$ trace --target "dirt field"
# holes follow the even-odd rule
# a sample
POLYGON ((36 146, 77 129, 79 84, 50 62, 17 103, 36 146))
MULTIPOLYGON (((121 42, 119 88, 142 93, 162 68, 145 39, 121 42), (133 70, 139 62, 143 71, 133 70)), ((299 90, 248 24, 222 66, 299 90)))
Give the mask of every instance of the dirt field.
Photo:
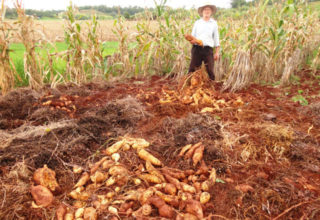
MULTIPOLYGON (((126 82, 104 83, 92 83, 79 87, 71 85, 61 86, 55 89, 45 88, 39 92, 28 89, 18 89, 0 98, 0 184, 0 219, 55 219, 55 213, 58 207, 63 207, 71 213, 80 207, 78 202, 69 195, 81 175, 73 172, 73 167, 80 166, 86 172, 92 172, 92 164, 105 157, 105 149, 124 137, 143 138, 151 144, 146 149, 161 161, 162 165, 155 168, 152 172, 163 173, 168 169, 183 176, 177 178, 182 186, 186 184, 195 187, 196 191, 188 194, 184 188, 172 195, 175 199, 165 202, 174 213, 168 218, 177 219, 195 219, 200 216, 209 219, 320 219, 320 115, 319 81, 312 77, 308 71, 303 71, 300 83, 286 88, 277 88, 270 86, 252 85, 245 90, 235 93, 221 92, 221 83, 201 83, 202 72, 195 75, 188 81, 182 81, 178 84, 173 80, 156 77, 149 79, 132 79, 126 82), (34 184, 33 173, 45 165, 54 170, 60 189, 54 193, 54 201, 46 208, 33 208, 30 187, 34 184), (215 170, 216 177, 208 190, 211 196, 209 202, 199 205, 204 213, 195 213, 190 206, 190 202, 199 201, 199 195, 204 189, 199 187, 200 183, 212 178, 210 170, 215 170), (200 142, 204 147, 203 158, 199 164, 193 165, 192 160, 177 156, 185 145, 194 145, 200 142), (292 98, 299 90, 303 90, 310 105, 304 106, 293 102, 292 98)), ((134 219, 134 212, 142 206, 141 198, 128 198, 129 192, 143 192, 155 188, 155 184, 145 180, 139 185, 133 179, 141 176, 146 172, 144 167, 145 161, 138 157, 136 151, 130 148, 125 151, 119 151, 120 157, 119 163, 126 172, 125 183, 112 185, 98 184, 84 184, 89 195, 81 204, 85 207, 94 207, 97 213, 98 219, 134 219), (98 199, 110 192, 113 196, 104 204, 98 199), (111 214, 110 205, 118 210, 118 214, 111 214)), ((152 201, 151 212, 148 217, 139 215, 138 219, 159 219, 160 210, 152 201)), ((159 190, 154 197, 160 197, 167 192, 159 190)), ((172 182, 169 175, 163 174, 166 181, 172 182)))

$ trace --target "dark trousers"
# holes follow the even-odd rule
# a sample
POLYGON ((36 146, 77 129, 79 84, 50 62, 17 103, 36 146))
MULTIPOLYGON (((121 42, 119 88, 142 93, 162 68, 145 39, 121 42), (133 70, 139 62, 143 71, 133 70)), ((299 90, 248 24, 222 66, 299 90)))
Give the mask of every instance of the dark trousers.
POLYGON ((214 65, 213 48, 208 46, 202 47, 197 45, 193 45, 191 52, 191 61, 189 69, 189 73, 192 72, 196 71, 199 67, 201 67, 203 61, 205 63, 206 69, 211 80, 215 80, 214 69, 214 65))

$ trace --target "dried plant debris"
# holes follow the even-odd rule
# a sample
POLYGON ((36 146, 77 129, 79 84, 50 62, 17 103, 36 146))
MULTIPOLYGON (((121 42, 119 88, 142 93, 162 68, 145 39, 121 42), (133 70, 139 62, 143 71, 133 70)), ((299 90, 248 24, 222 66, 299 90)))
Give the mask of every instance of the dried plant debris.
POLYGON ((301 110, 298 103, 293 102, 290 95, 283 95, 282 89, 269 86, 251 85, 250 89, 235 93, 221 92, 222 83, 208 81, 206 73, 201 70, 189 75, 180 83, 154 76, 151 80, 139 79, 139 85, 134 78, 129 82, 114 82, 113 86, 89 85, 78 86, 70 85, 60 86, 56 89, 43 88, 41 92, 25 89, 11 91, 0 99, 0 182, 1 186, 0 197, 4 198, 0 204, 0 219, 16 219, 23 216, 27 219, 100 219, 106 216, 111 219, 154 219, 159 218, 182 219, 247 219, 281 218, 288 219, 319 219, 319 214, 319 147, 320 139, 317 118, 317 90, 301 80, 301 84, 285 90, 296 91, 301 87, 311 95, 307 97, 310 104, 301 110), (61 108, 73 109, 77 109, 71 113, 61 108))

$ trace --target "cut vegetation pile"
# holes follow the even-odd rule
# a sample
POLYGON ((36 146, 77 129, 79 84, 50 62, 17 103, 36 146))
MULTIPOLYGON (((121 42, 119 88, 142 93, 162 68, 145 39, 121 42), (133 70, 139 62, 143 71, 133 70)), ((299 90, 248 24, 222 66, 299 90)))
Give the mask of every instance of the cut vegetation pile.
POLYGON ((150 79, 131 79, 127 83, 97 84, 92 83, 80 86, 69 85, 59 86, 55 89, 43 88, 38 91, 27 89, 15 90, 0 98, 0 180, 1 186, 0 219, 7 219, 107 219, 153 219, 161 217, 171 219, 316 219, 320 218, 320 161, 319 84, 311 84, 316 80, 310 72, 303 72, 306 77, 293 86, 280 89, 268 86, 251 85, 247 90, 236 93, 222 92, 222 83, 209 83, 204 72, 200 70, 179 82, 154 76, 150 79), (294 101, 299 89, 308 92, 305 98, 310 105, 304 106, 294 101))

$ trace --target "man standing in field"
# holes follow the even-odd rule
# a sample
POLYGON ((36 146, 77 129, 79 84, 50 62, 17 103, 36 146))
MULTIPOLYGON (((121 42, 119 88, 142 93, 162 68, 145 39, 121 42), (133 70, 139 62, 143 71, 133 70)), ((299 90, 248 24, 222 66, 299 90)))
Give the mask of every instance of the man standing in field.
POLYGON ((208 2, 208 3, 203 4, 198 8, 198 12, 201 18, 195 22, 192 32, 192 36, 199 40, 201 40, 203 44, 203 47, 197 44, 196 39, 189 41, 193 44, 191 52, 191 61, 189 69, 189 73, 194 71, 201 66, 202 62, 204 61, 210 80, 215 80, 214 69, 214 61, 219 59, 219 53, 220 47, 218 27, 217 23, 211 16, 216 13, 217 9, 215 5, 213 5, 208 2), (215 53, 213 53, 213 49, 215 46, 215 53))

